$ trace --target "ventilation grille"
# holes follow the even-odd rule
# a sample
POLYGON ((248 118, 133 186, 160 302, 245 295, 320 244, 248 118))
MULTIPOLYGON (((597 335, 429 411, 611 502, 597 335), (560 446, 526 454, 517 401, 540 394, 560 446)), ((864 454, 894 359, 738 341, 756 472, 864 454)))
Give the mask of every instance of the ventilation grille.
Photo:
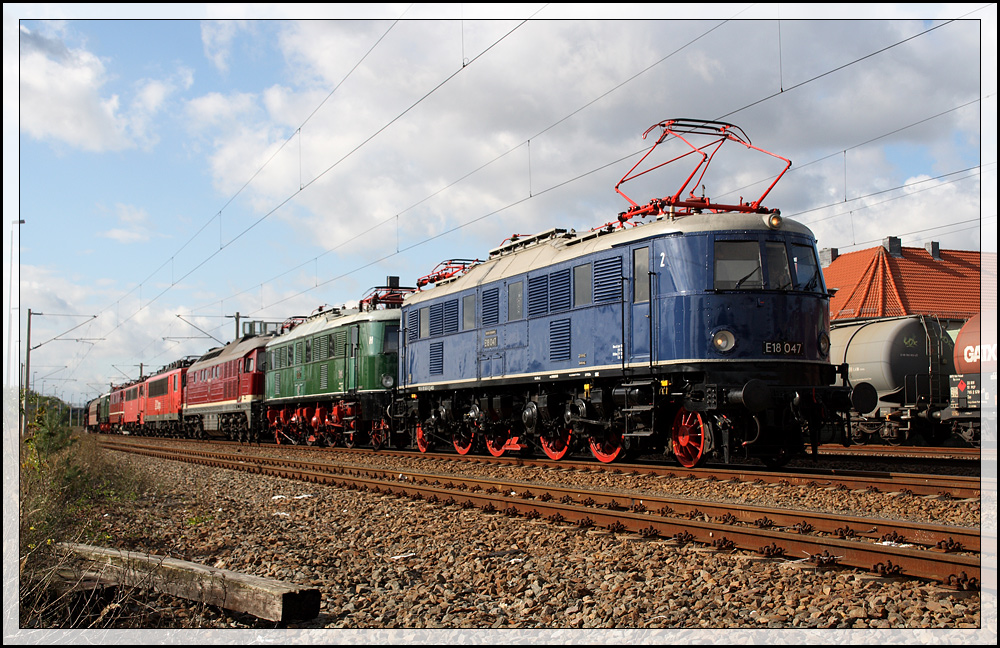
POLYGON ((429 307, 429 332, 430 336, 438 336, 443 333, 444 323, 444 305, 440 303, 434 304, 429 307))
POLYGON ((550 275, 549 288, 549 307, 551 312, 557 312, 568 310, 571 305, 571 295, 570 268, 555 272, 550 275))
POLYGON ((444 342, 436 342, 429 345, 429 373, 432 375, 439 375, 443 374, 443 352, 444 342))
POLYGON ((620 257, 594 261, 594 302, 621 300, 622 292, 621 283, 622 261, 620 257))
POLYGON ((407 340, 411 342, 418 340, 419 330, 419 311, 416 309, 412 309, 407 314, 407 340))
POLYGON ((570 349, 571 345, 570 334, 570 320, 568 319, 550 321, 550 338, 549 342, 550 352, 550 359, 553 361, 564 361, 570 359, 570 349))
POLYGON ((443 323, 444 333, 446 334, 458 332, 458 326, 459 328, 458 299, 444 303, 443 323))
POLYGON ((499 321, 499 288, 493 288, 483 291, 483 326, 495 326, 499 321))
POLYGON ((549 277, 546 275, 528 279, 528 317, 534 317, 548 313, 549 297, 548 291, 549 281, 549 277))

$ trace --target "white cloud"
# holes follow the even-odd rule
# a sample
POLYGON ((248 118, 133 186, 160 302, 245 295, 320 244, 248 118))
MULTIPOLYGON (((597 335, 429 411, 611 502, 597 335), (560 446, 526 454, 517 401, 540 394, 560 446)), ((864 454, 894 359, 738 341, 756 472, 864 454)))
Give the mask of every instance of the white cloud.
POLYGON ((212 20, 201 22, 202 39, 205 55, 220 72, 225 73, 229 71, 229 60, 232 54, 231 49, 234 40, 238 34, 246 28, 248 24, 246 21, 212 20))
POLYGON ((100 232, 98 236, 111 239, 122 244, 130 244, 148 241, 152 237, 155 226, 150 218, 149 214, 143 209, 132 205, 116 204, 115 209, 119 222, 125 226, 100 232))
POLYGON ((36 138, 62 142, 81 149, 93 151, 119 150, 130 147, 132 143, 126 134, 126 125, 119 112, 119 96, 100 97, 99 90, 106 80, 106 71, 100 59, 92 53, 81 49, 69 49, 62 42, 28 30, 22 26, 20 33, 20 99, 21 129, 36 138))
MULTIPOLYGON (((137 82, 132 100, 124 100, 118 93, 102 94, 113 75, 99 56, 83 48, 71 48, 59 37, 32 31, 21 25, 19 32, 20 36, 19 77, 20 129, 35 138, 50 141, 91 152, 119 151, 140 146, 149 150, 158 140, 154 118, 163 110, 165 104, 178 90, 190 87, 193 81, 192 70, 181 68, 168 80, 147 79, 137 82)), ((55 25, 46 24, 50 32, 66 35, 65 27, 60 23, 55 25)))

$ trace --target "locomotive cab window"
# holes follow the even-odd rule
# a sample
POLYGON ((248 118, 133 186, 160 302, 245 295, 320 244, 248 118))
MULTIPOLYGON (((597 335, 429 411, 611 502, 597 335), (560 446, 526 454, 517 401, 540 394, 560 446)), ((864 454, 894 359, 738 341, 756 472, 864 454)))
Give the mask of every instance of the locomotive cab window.
POLYGON ((792 282, 787 253, 785 246, 782 242, 767 242, 766 247, 768 278, 768 288, 775 290, 788 290, 792 288, 792 282))
POLYGON ((825 290, 821 271, 813 247, 808 245, 798 244, 793 244, 792 247, 796 281, 799 290, 811 292, 821 292, 825 290))
POLYGON ((747 290, 763 288, 763 280, 759 247, 757 240, 747 241, 720 241, 715 241, 714 288, 718 290, 733 290, 742 289, 747 290))
POLYGON ((390 324, 385 326, 383 337, 383 353, 388 354, 394 354, 398 353, 399 326, 390 324))

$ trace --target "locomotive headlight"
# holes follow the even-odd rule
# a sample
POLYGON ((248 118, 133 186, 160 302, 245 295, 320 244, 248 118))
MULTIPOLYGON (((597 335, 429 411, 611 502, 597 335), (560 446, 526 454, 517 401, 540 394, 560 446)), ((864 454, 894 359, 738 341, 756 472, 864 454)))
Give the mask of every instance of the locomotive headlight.
POLYGON ((831 344, 830 335, 825 331, 820 333, 818 341, 818 349, 822 357, 826 357, 829 353, 831 344))
POLYGON ((394 384, 394 377, 389 374, 383 374, 381 378, 381 383, 384 388, 391 388, 394 384))
POLYGON ((768 228, 774 230, 779 228, 782 223, 782 219, 779 213, 774 212, 765 215, 763 220, 768 228))
POLYGON ((736 340, 735 335, 730 331, 725 329, 721 329, 714 334, 712 338, 712 347, 718 352, 723 353, 727 353, 735 346, 736 340))

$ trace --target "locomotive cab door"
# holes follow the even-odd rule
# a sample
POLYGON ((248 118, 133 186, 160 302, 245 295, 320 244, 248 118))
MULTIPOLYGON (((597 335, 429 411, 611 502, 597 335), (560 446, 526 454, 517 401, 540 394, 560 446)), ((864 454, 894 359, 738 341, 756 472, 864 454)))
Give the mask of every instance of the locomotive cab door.
POLYGON ((625 342, 629 362, 647 362, 651 361, 652 334, 653 328, 651 302, 655 275, 650 268, 650 247, 644 246, 633 249, 632 260, 631 284, 623 296, 629 307, 622 310, 628 313, 627 321, 623 323, 623 332, 627 333, 625 342))
POLYGON ((344 388, 347 393, 355 393, 358 387, 359 381, 359 375, 361 368, 360 329, 360 324, 354 324, 349 327, 349 341, 344 380, 345 380, 344 388))

